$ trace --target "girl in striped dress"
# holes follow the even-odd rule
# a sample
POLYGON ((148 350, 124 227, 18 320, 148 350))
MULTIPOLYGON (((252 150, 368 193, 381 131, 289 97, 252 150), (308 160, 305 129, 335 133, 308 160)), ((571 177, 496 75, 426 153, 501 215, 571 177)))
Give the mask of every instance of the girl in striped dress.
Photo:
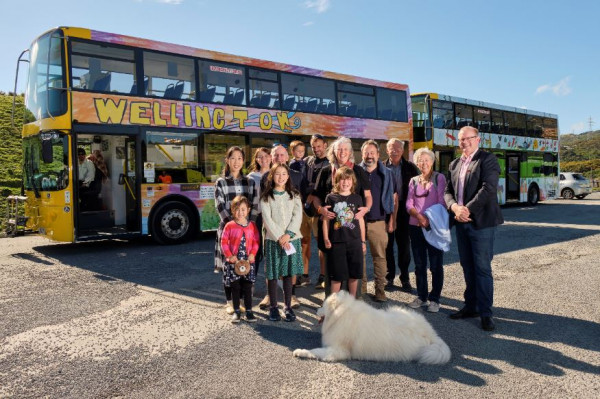
POLYGON ((290 179, 289 168, 283 164, 279 164, 272 167, 269 173, 265 190, 261 194, 261 207, 264 226, 266 230, 264 249, 265 253, 265 271, 268 282, 268 292, 270 300, 270 307, 269 320, 278 322, 281 318, 279 313, 277 301, 277 282, 279 278, 283 279, 285 311, 285 320, 289 322, 294 321, 296 317, 291 307, 292 287, 292 277, 303 273, 303 262, 301 252, 301 235, 300 230, 303 209, 300 195, 296 189, 292 188, 290 179))
MULTIPOLYGON (((231 203, 236 196, 241 195, 247 198, 251 205, 250 220, 255 222, 258 210, 258 197, 256 188, 253 180, 243 175, 242 170, 244 166, 245 158, 244 150, 237 146, 233 146, 228 149, 225 158, 225 166, 221 177, 215 182, 215 205, 220 217, 220 222, 216 237, 215 250, 215 272, 217 273, 224 269, 225 261, 225 257, 222 251, 221 244, 221 238, 225 225, 234 219, 231 212, 231 203)), ((223 280, 227 304, 226 310, 229 315, 234 313, 231 288, 224 285, 226 280, 223 280)))

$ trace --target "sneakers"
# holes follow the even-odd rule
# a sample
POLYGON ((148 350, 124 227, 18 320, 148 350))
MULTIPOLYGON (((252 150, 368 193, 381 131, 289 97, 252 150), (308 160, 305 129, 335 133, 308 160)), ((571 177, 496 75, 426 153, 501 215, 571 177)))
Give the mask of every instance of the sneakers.
POLYGON ((263 299, 258 305, 261 310, 264 310, 268 308, 270 304, 270 300, 269 295, 266 295, 263 299))
POLYGON ((245 315, 246 317, 246 321, 249 323, 253 323, 257 321, 257 319, 254 315, 253 311, 249 310, 247 310, 245 315))
POLYGON ((324 289, 325 287, 325 276, 322 274, 320 274, 318 278, 318 280, 315 286, 316 289, 324 289))
POLYGON ((427 309, 428 312, 430 312, 434 313, 439 312, 440 306, 440 304, 436 302, 431 301, 428 306, 427 309))
POLYGON ((296 316, 292 309, 291 308, 285 310, 285 321, 288 322, 292 322, 296 320, 296 316))
POLYGON ((306 287, 310 285, 311 284, 311 280, 309 276, 307 275, 303 275, 299 277, 297 282, 297 286, 306 287))
POLYGON ((233 306, 232 301, 227 301, 226 308, 226 312, 228 315, 232 315, 234 313, 234 309, 233 306))
POLYGON ((279 312, 278 308, 271 308, 269 312, 269 317, 267 318, 271 321, 279 321, 281 320, 281 316, 279 312))
MULTIPOLYGON (((421 307, 422 306, 429 305, 429 302, 427 301, 423 301, 419 298, 417 296, 412 302, 408 304, 408 306, 414 309, 417 309, 421 307)), ((439 304, 438 306, 438 311, 439 309, 439 304)))
POLYGON ((382 303, 383 302, 387 302, 387 297, 386 297, 384 289, 378 288, 376 288, 374 298, 373 296, 374 301, 382 303))
POLYGON ((295 295, 292 295, 291 300, 291 308, 295 309, 299 308, 301 304, 300 303, 295 295))
POLYGON ((232 316, 231 321, 231 322, 235 324, 235 323, 239 323, 241 319, 241 313, 238 309, 236 312, 235 310, 232 316))

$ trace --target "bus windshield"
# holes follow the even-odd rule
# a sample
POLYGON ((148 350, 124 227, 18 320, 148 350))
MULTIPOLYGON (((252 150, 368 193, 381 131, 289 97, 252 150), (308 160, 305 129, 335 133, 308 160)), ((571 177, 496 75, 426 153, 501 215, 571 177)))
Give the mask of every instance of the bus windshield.
POLYGON ((25 189, 37 191, 55 191, 67 188, 68 184, 68 139, 66 135, 59 133, 44 133, 23 139, 24 172, 23 172, 25 189))
POLYGON ((27 87, 26 100, 26 107, 33 115, 38 120, 51 116, 57 116, 65 113, 67 104, 64 78, 64 74, 62 50, 60 37, 57 30, 54 34, 51 32, 41 37, 33 43, 30 49, 30 64, 29 79, 27 87))

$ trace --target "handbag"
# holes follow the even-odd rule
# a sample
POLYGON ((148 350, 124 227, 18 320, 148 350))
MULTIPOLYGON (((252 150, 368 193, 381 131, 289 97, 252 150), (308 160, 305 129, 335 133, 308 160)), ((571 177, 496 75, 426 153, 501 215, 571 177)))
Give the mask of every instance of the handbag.
POLYGON ((245 276, 249 274, 251 269, 250 261, 246 260, 238 260, 234 265, 234 271, 236 275, 241 276, 245 276))

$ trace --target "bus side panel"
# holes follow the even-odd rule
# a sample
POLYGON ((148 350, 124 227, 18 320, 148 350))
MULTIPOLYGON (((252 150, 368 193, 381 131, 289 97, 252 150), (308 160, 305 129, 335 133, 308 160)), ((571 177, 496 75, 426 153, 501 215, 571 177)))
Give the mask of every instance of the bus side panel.
POLYGON ((54 192, 40 192, 41 198, 37 199, 32 191, 27 191, 28 196, 26 214, 30 218, 28 226, 35 230, 37 229, 40 235, 44 236, 51 240, 63 242, 74 242, 74 219, 73 202, 71 184, 67 189, 54 192))
POLYGON ((199 227, 201 231, 217 230, 220 222, 220 218, 215 206, 214 195, 214 183, 183 183, 181 184, 142 184, 141 193, 142 215, 142 234, 149 234, 149 216, 154 206, 163 198, 169 195, 179 195, 188 198, 196 207, 199 213, 200 226, 199 227))

